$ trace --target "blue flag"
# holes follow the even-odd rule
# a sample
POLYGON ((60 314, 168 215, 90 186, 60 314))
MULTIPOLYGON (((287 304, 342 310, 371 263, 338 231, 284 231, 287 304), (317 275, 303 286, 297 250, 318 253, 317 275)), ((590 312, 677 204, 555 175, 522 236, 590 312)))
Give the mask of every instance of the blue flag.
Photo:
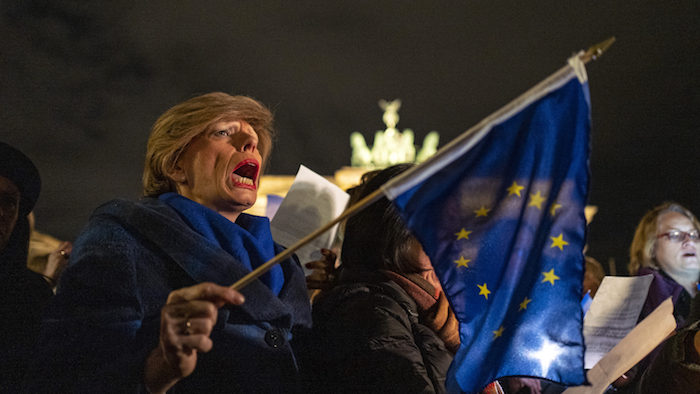
POLYGON ((585 384, 581 304, 586 220, 584 215, 589 179, 588 163, 590 116, 587 76, 582 62, 575 56, 568 65, 443 148, 430 160, 392 180, 383 187, 385 195, 392 199, 428 254, 459 321, 461 344, 448 374, 447 391, 475 393, 499 377, 514 376, 540 377, 568 385, 585 384))

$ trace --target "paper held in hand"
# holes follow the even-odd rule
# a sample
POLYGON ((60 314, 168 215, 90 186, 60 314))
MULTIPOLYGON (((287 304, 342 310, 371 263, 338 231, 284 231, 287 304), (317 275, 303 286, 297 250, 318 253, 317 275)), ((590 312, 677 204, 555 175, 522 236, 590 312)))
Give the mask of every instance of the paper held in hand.
MULTIPOLYGON (((270 224, 273 238, 277 243, 285 247, 290 247, 311 233, 340 215, 345 209, 350 196, 331 182, 302 165, 301 165, 293 183, 284 199, 277 210, 270 224)), ((330 249, 336 234, 338 226, 337 224, 326 232, 295 252, 303 267, 304 263, 321 259, 320 248, 330 249)), ((306 276, 312 271, 305 268, 306 276)))
POLYGON ((585 316, 583 332, 586 347, 585 358, 585 368, 589 370, 629 333, 636 326, 651 283, 653 279, 653 275, 627 277, 605 276, 585 316))

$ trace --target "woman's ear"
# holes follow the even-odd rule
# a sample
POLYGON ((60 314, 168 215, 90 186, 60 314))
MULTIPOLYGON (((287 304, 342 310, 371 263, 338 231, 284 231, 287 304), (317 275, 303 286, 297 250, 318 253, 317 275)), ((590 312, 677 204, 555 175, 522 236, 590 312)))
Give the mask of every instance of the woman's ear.
POLYGON ((173 181, 177 183, 186 183, 187 179, 186 173, 184 169, 180 166, 177 161, 171 165, 167 171, 167 176, 173 181))

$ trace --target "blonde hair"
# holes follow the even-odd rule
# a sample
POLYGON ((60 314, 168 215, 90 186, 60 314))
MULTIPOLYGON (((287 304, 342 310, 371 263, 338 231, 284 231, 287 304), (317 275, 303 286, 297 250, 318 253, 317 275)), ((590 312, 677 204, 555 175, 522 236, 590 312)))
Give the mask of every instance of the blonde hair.
POLYGON ((646 213, 637 227, 630 249, 630 261, 628 265, 628 270, 631 275, 635 275, 641 267, 650 267, 656 269, 660 268, 655 257, 655 250, 658 234, 658 228, 659 218, 665 214, 671 212, 679 213, 687 217, 696 229, 700 230, 700 223, 697 219, 690 211, 678 204, 670 202, 665 202, 646 213))
POLYGON ((258 137, 258 149, 263 159, 262 168, 268 161, 272 146, 273 134, 273 115, 270 110, 261 103, 251 98, 243 96, 233 96, 219 92, 215 92, 194 97, 171 108, 159 117, 152 129, 148 142, 143 177, 143 194, 147 197, 156 197, 167 192, 177 192, 175 184, 168 175, 169 171, 176 162, 181 153, 193 138, 205 131, 213 124, 222 121, 243 120, 250 124, 256 132, 258 137))

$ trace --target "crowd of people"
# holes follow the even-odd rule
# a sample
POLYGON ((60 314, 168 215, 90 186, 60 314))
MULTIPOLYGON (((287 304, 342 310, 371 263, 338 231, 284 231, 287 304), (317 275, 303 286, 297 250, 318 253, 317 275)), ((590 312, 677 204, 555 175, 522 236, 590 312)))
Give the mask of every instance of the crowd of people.
MULTIPOLYGON (((444 393, 447 371, 460 344, 459 325, 425 252, 389 201, 383 198, 350 218, 342 227, 343 241, 339 255, 324 249, 321 260, 306 265, 316 271, 306 279, 297 257, 289 257, 238 292, 228 286, 284 250, 272 238, 268 219, 244 213, 256 200, 258 182, 272 149, 273 115, 263 104, 245 96, 211 93, 192 98, 166 111, 154 124, 148 141, 141 200, 111 200, 97 209, 74 243, 56 241, 38 262, 29 252, 32 211, 39 198, 41 181, 36 167, 24 153, 0 142, 0 279, 6 295, 0 308, 2 347, 0 359, 0 393, 142 392, 201 393, 444 393), (307 288, 319 289, 311 302, 307 288)), ((629 272, 654 277, 640 320, 671 296, 678 325, 677 333, 641 362, 611 389, 633 393, 696 393, 700 391, 700 307, 698 299, 700 224, 691 212, 677 204, 664 203, 643 216, 631 243, 629 272)), ((566 388, 530 378, 512 377, 490 383, 482 393, 554 393, 566 388)), ((412 165, 402 164, 365 174, 361 183, 349 191, 352 201, 360 200, 412 165)), ((583 283, 593 296, 605 272, 591 260, 583 283)))

